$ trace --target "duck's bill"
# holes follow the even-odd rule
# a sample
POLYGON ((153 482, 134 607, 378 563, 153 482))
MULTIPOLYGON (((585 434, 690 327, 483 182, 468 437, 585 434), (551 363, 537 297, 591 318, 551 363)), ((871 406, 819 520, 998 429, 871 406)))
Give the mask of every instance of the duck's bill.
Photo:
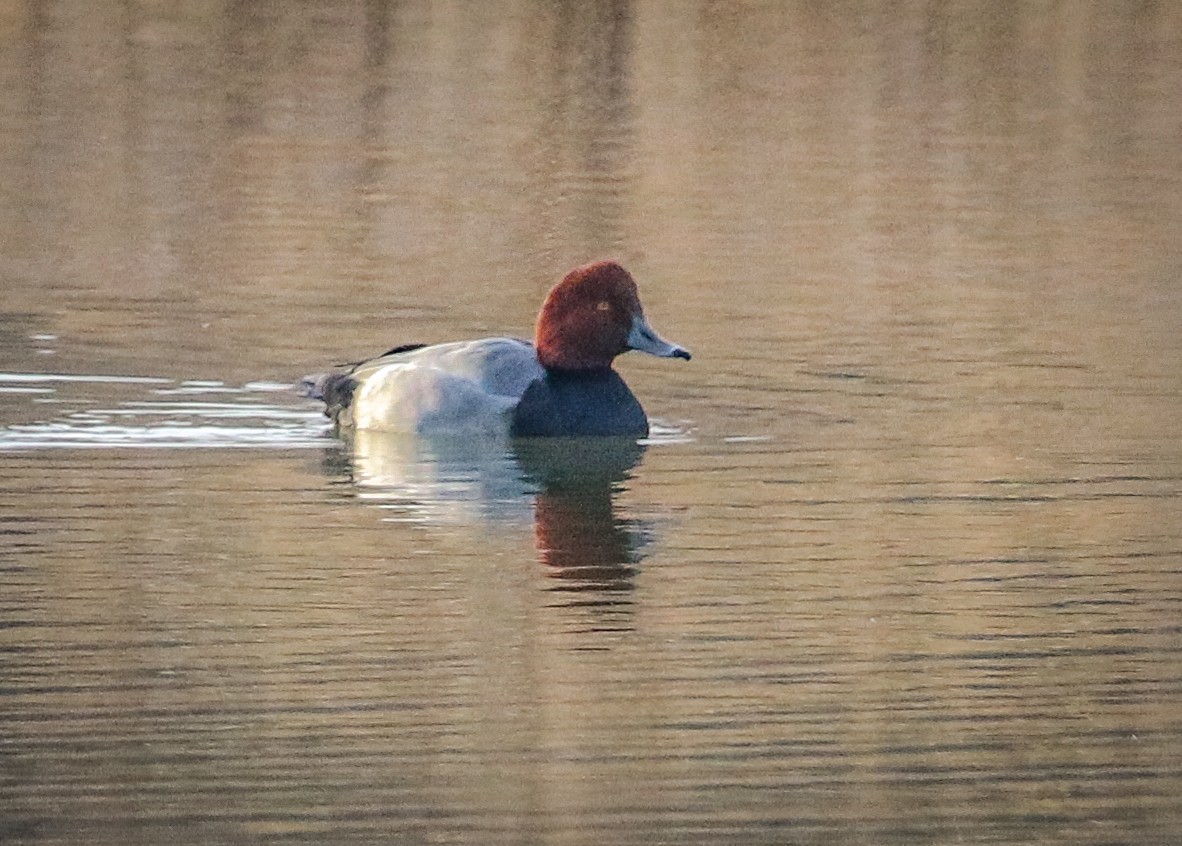
POLYGON ((639 314, 634 316, 632 325, 627 341, 629 348, 660 357, 672 358, 691 359, 691 353, 683 347, 670 343, 659 336, 648 323, 644 316, 639 314))

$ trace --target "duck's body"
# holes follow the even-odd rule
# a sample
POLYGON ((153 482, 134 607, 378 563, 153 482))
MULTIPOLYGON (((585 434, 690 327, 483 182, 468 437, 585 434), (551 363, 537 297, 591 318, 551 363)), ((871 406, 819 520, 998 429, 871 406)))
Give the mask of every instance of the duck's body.
POLYGON ((305 395, 325 401, 327 414, 342 427, 427 435, 465 435, 506 433, 519 437, 627 435, 642 437, 648 433, 648 420, 637 399, 611 365, 615 355, 634 348, 663 357, 690 358, 688 351, 660 339, 645 321, 631 276, 615 262, 601 262, 571 271, 549 294, 539 315, 535 343, 513 338, 496 337, 431 345, 407 345, 355 366, 346 372, 306 377, 303 383, 305 395))
POLYGON ((545 374, 529 341, 509 338, 487 338, 398 350, 358 365, 345 374, 329 374, 317 397, 326 401, 326 412, 340 424, 366 430, 393 431, 417 434, 474 434, 505 429, 505 415, 512 411, 530 384, 545 374))

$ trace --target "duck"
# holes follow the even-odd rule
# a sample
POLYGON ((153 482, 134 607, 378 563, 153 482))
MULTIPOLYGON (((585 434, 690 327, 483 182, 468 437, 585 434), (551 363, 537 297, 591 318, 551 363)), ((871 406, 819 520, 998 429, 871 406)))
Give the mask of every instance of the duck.
POLYGON ((633 276, 616 260, 601 260, 571 270, 548 292, 537 318, 533 341, 514 337, 493 337, 433 344, 405 343, 344 370, 306 376, 299 385, 304 396, 324 403, 324 412, 337 428, 429 436, 506 434, 512 437, 647 437, 650 425, 642 405, 612 365, 617 356, 634 349, 660 358, 692 359, 688 349, 663 339, 647 321, 633 276))

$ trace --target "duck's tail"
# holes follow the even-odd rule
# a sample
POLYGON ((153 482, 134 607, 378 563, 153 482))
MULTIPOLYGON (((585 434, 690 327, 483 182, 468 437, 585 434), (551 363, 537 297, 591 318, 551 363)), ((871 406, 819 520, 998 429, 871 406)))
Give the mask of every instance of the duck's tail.
POLYGON ((358 383, 351 375, 342 373, 326 373, 306 376, 299 381, 298 388, 300 394, 308 398, 323 401, 325 405, 324 415, 336 421, 343 410, 347 410, 351 404, 354 392, 358 383))
MULTIPOLYGON (((351 374, 366 361, 336 365, 342 368, 347 368, 347 372, 334 372, 304 376, 298 384, 297 389, 301 395, 311 399, 320 400, 325 403, 325 415, 339 425, 344 425, 349 419, 348 412, 359 381, 351 374)), ((421 343, 400 344, 377 358, 384 358, 418 350, 428 345, 421 343)))

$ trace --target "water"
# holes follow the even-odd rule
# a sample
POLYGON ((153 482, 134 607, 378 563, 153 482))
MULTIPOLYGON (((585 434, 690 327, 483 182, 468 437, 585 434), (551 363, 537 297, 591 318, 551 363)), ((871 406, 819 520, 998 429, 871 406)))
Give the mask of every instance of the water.
POLYGON ((6 843, 960 843, 1165 844, 1182 838, 1182 58, 1182 12, 1170 3, 980 5, 378 3, 329 4, 12 4, 0 13, 0 753, 0 840, 6 843), (302 374, 408 342, 529 331, 544 291, 570 266, 607 255, 632 268, 656 329, 695 352, 692 363, 625 357, 619 366, 655 421, 646 443, 545 446, 330 437, 318 410, 287 390, 302 374))

